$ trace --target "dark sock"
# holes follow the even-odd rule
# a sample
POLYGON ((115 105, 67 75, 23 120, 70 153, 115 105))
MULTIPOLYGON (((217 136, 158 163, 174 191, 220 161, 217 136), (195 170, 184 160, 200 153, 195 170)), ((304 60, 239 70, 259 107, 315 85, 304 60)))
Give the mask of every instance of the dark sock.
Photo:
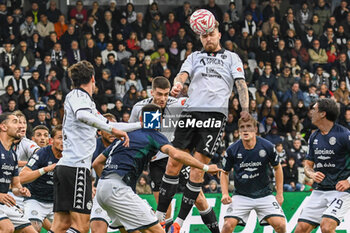
POLYGON ((168 218, 170 219, 166 219, 165 224, 165 232, 168 232, 169 227, 174 223, 172 222, 174 222, 172 218, 168 218))
POLYGON ((159 199, 158 204, 157 211, 161 212, 166 213, 167 210, 173 198, 176 193, 177 188, 179 181, 179 176, 172 176, 165 174, 164 175, 162 179, 162 183, 159 192, 159 199))
POLYGON ((202 183, 196 183, 189 181, 188 182, 184 190, 181 206, 180 211, 178 217, 179 218, 183 220, 185 220, 187 216, 194 204, 198 196, 201 189, 202 183))
POLYGON ((220 232, 216 216, 214 211, 210 206, 208 209, 202 212, 201 210, 200 213, 202 220, 204 223, 209 229, 212 233, 220 233, 220 232))
POLYGON ((68 233, 80 233, 80 231, 76 230, 77 229, 71 227, 65 232, 68 233))

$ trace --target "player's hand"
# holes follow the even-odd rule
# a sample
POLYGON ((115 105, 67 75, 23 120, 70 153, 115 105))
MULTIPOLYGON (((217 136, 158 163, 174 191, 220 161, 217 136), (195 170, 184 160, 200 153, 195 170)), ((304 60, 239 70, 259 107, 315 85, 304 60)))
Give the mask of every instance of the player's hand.
POLYGON ((218 173, 219 172, 224 172, 222 169, 218 168, 216 164, 210 164, 212 165, 208 165, 209 167, 209 171, 208 169, 207 173, 214 174, 218 173))
POLYGON ((249 114, 250 116, 249 112, 245 111, 241 111, 240 115, 241 117, 244 121, 248 120, 249 114))
POLYGON ((183 85, 179 82, 178 82, 172 87, 171 94, 173 96, 178 96, 181 91, 182 91, 183 87, 183 85))
POLYGON ((338 182, 336 186, 336 190, 339 191, 343 192, 344 191, 348 190, 350 188, 350 184, 348 180, 342 180, 338 182))
POLYGON ((11 195, 3 193, 0 193, 0 203, 2 203, 10 207, 16 205, 16 201, 15 200, 11 195))
POLYGON ((124 141, 123 146, 128 147, 129 147, 129 138, 126 132, 113 128, 112 131, 112 135, 113 135, 119 139, 123 141, 124 141))
POLYGON ((30 190, 24 187, 23 187, 19 189, 20 196, 30 197, 31 195, 30 191, 28 191, 30 190))
POLYGON ((56 166, 56 163, 49 165, 44 168, 44 171, 47 172, 53 171, 56 166))
POLYGON ((276 195, 276 199, 280 206, 282 206, 283 202, 284 202, 284 198, 282 193, 277 193, 276 195))
POLYGON ((317 183, 321 183, 325 177, 325 175, 321 172, 315 172, 312 177, 313 180, 317 183))
POLYGON ((232 203, 232 198, 227 194, 223 194, 221 201, 224 205, 226 205, 232 203))

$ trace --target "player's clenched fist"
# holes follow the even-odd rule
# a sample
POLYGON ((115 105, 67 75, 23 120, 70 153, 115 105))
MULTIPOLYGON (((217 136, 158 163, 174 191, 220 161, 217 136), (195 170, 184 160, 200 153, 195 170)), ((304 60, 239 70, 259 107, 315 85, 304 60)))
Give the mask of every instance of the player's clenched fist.
POLYGON ((321 183, 325 177, 325 175, 321 172, 315 172, 312 177, 313 180, 317 183, 321 183))
POLYGON ((172 96, 176 96, 182 91, 183 87, 183 85, 179 82, 178 82, 172 87, 171 94, 172 96))
POLYGON ((232 198, 227 194, 223 194, 221 201, 222 203, 226 205, 232 203, 232 198))

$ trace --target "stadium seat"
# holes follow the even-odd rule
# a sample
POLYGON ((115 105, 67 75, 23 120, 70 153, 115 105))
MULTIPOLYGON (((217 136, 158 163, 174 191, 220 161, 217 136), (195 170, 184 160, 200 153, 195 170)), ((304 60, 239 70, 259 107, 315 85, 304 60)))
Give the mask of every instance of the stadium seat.
POLYGON ((37 70, 37 67, 43 62, 39 59, 35 59, 35 64, 34 66, 37 70))
POLYGON ((252 59, 248 59, 248 65, 252 73, 253 71, 254 73, 254 69, 257 67, 257 63, 256 60, 252 59))
POLYGON ((115 106, 115 104, 113 103, 108 103, 107 106, 108 109, 113 109, 115 106))
POLYGON ((31 78, 32 74, 28 72, 25 72, 22 77, 23 77, 23 78, 25 81, 27 86, 29 87, 28 79, 29 80, 31 78))
POLYGON ((9 80, 14 77, 12 75, 8 75, 4 77, 4 82, 3 83, 4 87, 8 86, 9 80))
POLYGON ((250 93, 251 91, 251 93, 253 97, 254 100, 255 98, 255 94, 257 90, 255 87, 249 87, 248 89, 250 93))

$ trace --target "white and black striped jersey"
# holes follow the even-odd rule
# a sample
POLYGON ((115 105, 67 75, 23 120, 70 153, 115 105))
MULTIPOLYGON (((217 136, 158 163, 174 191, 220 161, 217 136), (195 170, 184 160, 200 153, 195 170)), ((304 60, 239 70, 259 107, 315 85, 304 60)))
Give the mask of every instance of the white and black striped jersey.
POLYGON ((28 161, 31 156, 36 152, 36 150, 40 149, 40 147, 33 141, 25 137, 23 138, 22 138, 20 142, 16 145, 15 150, 16 154, 18 158, 18 161, 28 161))
POLYGON ((229 98, 232 92, 235 79, 244 79, 244 71, 242 62, 237 54, 223 49, 219 51, 214 53, 210 53, 203 51, 196 51, 189 55, 183 64, 180 71, 188 73, 190 81, 191 81, 188 92, 189 97, 185 105, 184 111, 215 112, 221 112, 227 116, 228 112, 228 106, 229 98))
MULTIPOLYGON (((162 119, 162 126, 160 132, 167 137, 170 142, 174 139, 175 124, 180 116, 184 106, 187 100, 188 99, 184 97, 180 98, 169 97, 166 106, 163 110, 162 119)), ((141 114, 142 107, 147 104, 152 103, 153 97, 142 100, 135 104, 132 110, 130 117, 129 122, 138 122, 140 118, 141 114)), ((167 155, 159 151, 152 159, 151 162, 167 157, 167 155)))

